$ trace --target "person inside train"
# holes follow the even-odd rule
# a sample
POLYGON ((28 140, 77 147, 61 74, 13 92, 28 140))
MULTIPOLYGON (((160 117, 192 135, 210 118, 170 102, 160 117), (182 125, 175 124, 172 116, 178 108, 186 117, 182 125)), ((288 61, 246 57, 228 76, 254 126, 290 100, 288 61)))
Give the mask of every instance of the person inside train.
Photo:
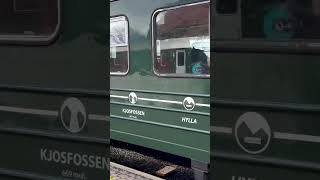
POLYGON ((209 74, 209 68, 210 70, 208 63, 208 59, 207 55, 202 51, 204 50, 197 49, 193 47, 190 54, 191 58, 192 65, 191 63, 192 74, 200 75, 204 75, 209 74))

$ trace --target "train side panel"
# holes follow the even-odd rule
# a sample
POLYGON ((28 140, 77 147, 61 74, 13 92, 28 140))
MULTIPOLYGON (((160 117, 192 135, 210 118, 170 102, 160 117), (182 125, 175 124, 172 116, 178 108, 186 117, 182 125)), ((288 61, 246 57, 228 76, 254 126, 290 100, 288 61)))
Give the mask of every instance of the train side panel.
POLYGON ((133 2, 126 0, 122 0, 111 3, 111 17, 124 16, 128 19, 129 29, 129 72, 125 75, 111 75, 111 89, 110 93, 111 101, 111 138, 122 141, 182 156, 203 162, 208 163, 209 159, 209 110, 209 95, 210 89, 209 78, 171 77, 160 77, 154 72, 152 40, 152 25, 153 27, 152 18, 156 10, 164 8, 173 7, 195 3, 204 2, 202 1, 154 1, 140 0, 133 2), (186 110, 183 105, 183 101, 188 97, 192 97, 197 105, 193 110, 186 110), (133 104, 129 102, 129 96, 133 91, 137 98, 137 102, 133 104), (136 4, 143 4, 143 6, 136 6, 136 4))

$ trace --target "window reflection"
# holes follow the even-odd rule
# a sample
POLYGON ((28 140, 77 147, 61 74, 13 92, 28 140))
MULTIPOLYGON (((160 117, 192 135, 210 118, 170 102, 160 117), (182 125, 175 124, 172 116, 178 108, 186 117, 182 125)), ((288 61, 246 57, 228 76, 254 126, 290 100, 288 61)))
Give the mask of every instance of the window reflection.
POLYGON ((111 18, 110 27, 110 72, 114 74, 125 74, 128 70, 129 57, 128 56, 129 51, 128 46, 128 23, 125 17, 121 16, 122 17, 111 18))
POLYGON ((172 9, 160 12, 156 14, 155 23, 155 57, 156 55, 154 66, 156 73, 160 74, 179 75, 209 75, 210 63, 210 48, 209 25, 209 3, 199 4, 172 9))
POLYGON ((281 40, 304 39, 320 39, 320 4, 319 0, 264 0, 260 1, 252 0, 242 0, 242 30, 244 38, 254 38, 274 40, 281 40))

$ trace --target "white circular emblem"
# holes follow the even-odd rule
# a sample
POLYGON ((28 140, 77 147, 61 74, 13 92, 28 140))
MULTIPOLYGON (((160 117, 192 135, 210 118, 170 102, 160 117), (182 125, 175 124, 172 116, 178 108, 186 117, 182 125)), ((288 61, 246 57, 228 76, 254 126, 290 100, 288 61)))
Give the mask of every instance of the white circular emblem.
POLYGON ((268 147, 270 143, 271 137, 272 136, 271 129, 266 119, 261 115, 255 112, 247 112, 240 116, 236 123, 235 128, 235 134, 236 140, 241 149, 248 153, 253 154, 258 154, 264 152, 268 147))
POLYGON ((84 106, 80 100, 72 97, 73 98, 70 98, 66 99, 60 109, 59 115, 63 125, 69 132, 73 133, 77 133, 81 131, 85 126, 87 118, 87 114, 84 106))
POLYGON ((132 104, 136 104, 138 100, 138 98, 136 94, 137 93, 131 92, 128 97, 130 103, 132 104))
POLYGON ((194 109, 195 105, 195 103, 194 99, 190 97, 186 97, 183 101, 183 105, 186 110, 190 110, 190 111, 194 109))

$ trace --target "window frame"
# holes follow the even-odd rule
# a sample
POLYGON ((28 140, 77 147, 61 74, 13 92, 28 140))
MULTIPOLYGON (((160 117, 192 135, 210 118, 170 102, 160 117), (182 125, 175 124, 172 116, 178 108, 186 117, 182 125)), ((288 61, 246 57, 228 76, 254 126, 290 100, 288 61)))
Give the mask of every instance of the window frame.
POLYGON ((61 25, 61 0, 56 0, 57 2, 57 15, 58 15, 57 19, 57 23, 55 27, 55 30, 49 35, 1 35, 0 33, 0 44, 4 44, 6 43, 10 44, 27 45, 48 45, 54 41, 58 35, 60 31, 61 25))
MULTIPOLYGON (((193 78, 210 79, 210 73, 205 75, 184 74, 178 74, 162 73, 158 73, 155 68, 155 62, 157 59, 157 41, 155 33, 156 27, 156 18, 159 13, 165 11, 178 9, 180 8, 194 6, 204 4, 208 4, 209 8, 208 17, 208 23, 209 21, 208 28, 208 36, 210 40, 210 44, 211 43, 210 32, 210 13, 211 11, 210 0, 206 0, 204 1, 175 6, 170 7, 160 8, 156 10, 152 13, 151 22, 151 41, 152 61, 152 66, 153 72, 156 76, 160 77, 173 78, 193 78)), ((210 58, 210 68, 212 63, 210 58)))
MULTIPOLYGON (((127 46, 128 50, 127 54, 128 52, 127 58, 128 56, 127 61, 128 67, 126 71, 127 72, 111 72, 110 70, 110 75, 115 76, 124 76, 128 75, 128 74, 130 70, 130 44, 129 39, 130 41, 129 36, 130 38, 129 32, 130 34, 129 25, 129 21, 128 16, 120 14, 122 15, 110 16, 110 25, 112 21, 112 19, 119 19, 123 18, 125 20, 126 24, 126 32, 127 46)), ((110 59, 111 60, 110 58, 108 63, 110 63, 110 59)), ((110 47, 111 49, 111 44, 110 47)), ((115 45, 114 47, 116 47, 115 45)))

